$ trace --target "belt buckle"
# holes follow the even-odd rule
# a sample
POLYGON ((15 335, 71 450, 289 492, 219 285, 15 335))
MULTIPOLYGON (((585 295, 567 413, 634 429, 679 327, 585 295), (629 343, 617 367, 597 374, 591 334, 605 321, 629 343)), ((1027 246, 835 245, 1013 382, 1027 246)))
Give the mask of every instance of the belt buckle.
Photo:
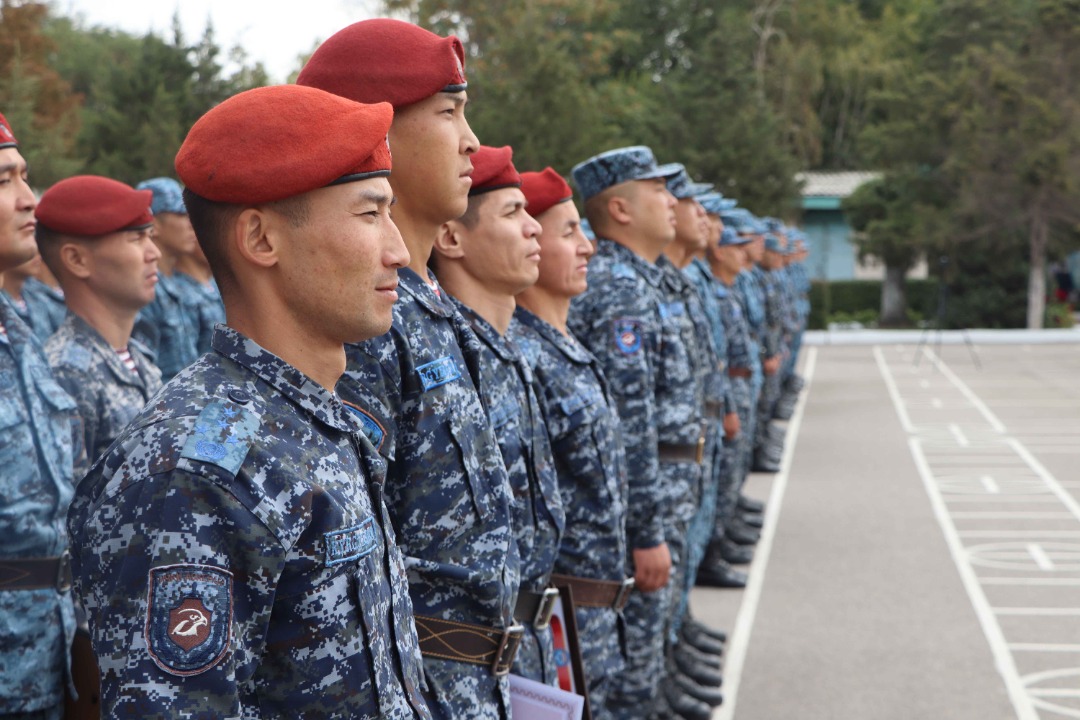
POLYGON ((499 677, 509 674, 524 633, 524 627, 518 623, 514 623, 503 632, 492 666, 492 672, 494 676, 499 677))
POLYGON ((704 457, 704 452, 706 441, 705 435, 701 435, 697 441, 696 452, 696 463, 700 465, 703 461, 704 457))
POLYGON ((56 589, 59 593, 65 593, 71 590, 72 586, 71 556, 69 550, 65 549, 63 553, 59 556, 57 566, 57 573, 55 585, 56 589))
POLYGON ((636 585, 634 577, 624 578, 612 606, 614 610, 619 611, 625 608, 631 593, 634 589, 636 585))
POLYGON ((546 629, 549 625, 555 608, 555 604, 560 596, 558 589, 550 587, 544 589, 533 620, 533 629, 540 630, 546 629))

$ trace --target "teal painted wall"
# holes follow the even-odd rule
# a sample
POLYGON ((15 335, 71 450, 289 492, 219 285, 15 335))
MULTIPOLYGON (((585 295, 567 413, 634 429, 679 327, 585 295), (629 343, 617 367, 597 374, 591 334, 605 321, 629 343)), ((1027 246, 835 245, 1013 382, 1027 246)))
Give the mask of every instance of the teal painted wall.
POLYGON ((851 230, 844 217, 843 212, 838 209, 812 209, 805 206, 801 226, 807 234, 810 253, 807 263, 812 278, 818 280, 850 280, 854 278, 857 259, 857 252, 850 240, 851 230))

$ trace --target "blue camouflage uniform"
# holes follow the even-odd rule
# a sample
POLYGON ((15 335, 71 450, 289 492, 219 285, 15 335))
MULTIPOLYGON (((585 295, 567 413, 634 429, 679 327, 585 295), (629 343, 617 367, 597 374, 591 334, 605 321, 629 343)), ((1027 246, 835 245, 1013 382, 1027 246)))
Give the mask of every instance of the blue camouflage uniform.
MULTIPOLYGON (((58 558, 68 551, 68 539, 64 523, 73 492, 73 465, 82 450, 74 433, 75 403, 52 378, 41 345, 4 296, 0 299, 0 395, 0 537, 0 560, 58 558)), ((41 712, 44 717, 60 717, 66 687, 70 687, 69 650, 75 632, 75 616, 70 592, 59 582, 57 586, 28 589, 11 587, 21 573, 0 567, 0 678, 0 715, 41 712)))
POLYGON ((77 592, 86 609, 101 672, 103 717, 345 717, 430 718, 421 694, 421 663, 403 563, 383 499, 384 462, 364 437, 362 423, 339 399, 295 368, 224 325, 215 332, 213 350, 176 377, 135 420, 80 484, 69 517, 77 592))
MULTIPOLYGON (((535 374, 548 427, 566 520, 554 571, 562 575, 623 584, 627 574, 626 518, 627 514, 627 470, 617 411, 598 361, 571 335, 566 335, 519 306, 510 330, 535 374)), ((625 669, 621 638, 623 630, 619 612, 613 607, 588 606, 576 603, 575 610, 582 661, 586 672, 591 713, 594 720, 613 718, 607 706, 612 686, 625 669)))
MULTIPOLYGON (((523 596, 543 593, 549 586, 565 522, 565 514, 559 491, 548 431, 539 403, 533 373, 509 334, 503 336, 489 323, 468 306, 452 298, 454 304, 480 340, 480 388, 486 400, 492 429, 497 439, 513 493, 513 525, 520 561, 519 607, 523 596)), ((513 668, 515 674, 555 686, 558 680, 551 626, 534 627, 534 616, 518 611, 515 619, 526 628, 513 668)))
MULTIPOLYGON (((735 410, 739 415, 741 430, 732 447, 730 475, 734 478, 728 501, 733 512, 740 491, 750 469, 753 446, 753 435, 756 395, 753 383, 753 367, 760 367, 760 354, 758 346, 751 332, 747 315, 737 290, 718 281, 715 290, 728 343, 728 365, 735 410)), ((722 537, 724 529, 718 517, 715 537, 722 537)))
POLYGON ((67 310, 62 291, 51 287, 34 278, 27 278, 21 290, 21 303, 11 299, 12 304, 22 320, 30 327, 36 337, 43 343, 57 330, 64 320, 67 310))
POLYGON ((154 300, 140 311, 132 334, 153 353, 153 361, 161 371, 163 383, 167 381, 199 357, 198 345, 199 329, 192 321, 185 309, 183 289, 176 277, 159 273, 154 300))
MULTIPOLYGON (((486 410, 478 393, 481 349, 479 340, 451 304, 408 267, 399 270, 399 300, 394 304, 392 329, 383 336, 347 347, 348 367, 337 388, 342 397, 367 413, 368 435, 390 461, 386 490, 388 507, 402 546, 422 645, 429 634, 424 616, 500 629, 510 629, 519 580, 519 561, 511 520, 512 492, 486 410)), ((463 662, 425 653, 426 695, 434 718, 496 719, 510 716, 508 681, 493 674, 490 666, 463 662)))
POLYGON ((756 265, 751 271, 761 289, 765 310, 765 324, 763 330, 764 357, 781 356, 781 368, 773 374, 765 376, 758 407, 758 419, 756 428, 755 451, 764 460, 778 464, 782 456, 783 433, 772 421, 776 403, 781 393, 781 375, 784 357, 786 352, 785 337, 785 303, 777 271, 770 271, 756 265))
POLYGON ((171 279, 179 294, 181 304, 188 316, 188 324, 196 329, 196 348, 198 355, 209 351, 214 329, 217 324, 225 322, 224 306, 216 283, 212 278, 208 283, 203 283, 191 276, 181 272, 175 272, 171 279))
POLYGON ((162 385, 160 371, 146 358, 146 351, 136 339, 129 342, 128 350, 136 367, 135 373, 127 368, 117 353, 95 329, 74 313, 69 313, 63 325, 44 347, 56 381, 75 399, 84 440, 88 465, 101 456, 162 385))

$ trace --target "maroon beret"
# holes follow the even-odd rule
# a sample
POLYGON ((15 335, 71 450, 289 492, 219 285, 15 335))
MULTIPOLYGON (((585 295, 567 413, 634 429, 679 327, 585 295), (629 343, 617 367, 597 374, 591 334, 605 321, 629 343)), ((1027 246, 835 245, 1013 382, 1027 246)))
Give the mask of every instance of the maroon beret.
POLYGON ((464 49, 459 39, 453 36, 443 38, 427 30, 403 21, 382 18, 357 22, 337 32, 317 48, 297 78, 297 84, 318 88, 363 103, 390 102, 396 109, 418 102, 441 92, 459 92, 466 89, 467 84, 464 74, 464 49))
POLYGON ((535 218, 555 205, 572 199, 573 193, 571 186, 550 166, 539 172, 526 172, 521 174, 522 184, 521 188, 528 201, 528 212, 535 218))
POLYGON ((153 216, 150 209, 153 193, 149 190, 137 190, 124 183, 101 176, 85 175, 71 177, 56 183, 43 194, 34 213, 39 223, 54 232, 85 237, 96 237, 124 230, 145 228, 152 224, 153 216))
POLYGON ((4 116, 0 113, 0 149, 18 146, 18 142, 15 137, 9 123, 4 116))
POLYGON ((394 113, 390 104, 363 105, 314 88, 289 85, 255 88, 235 95, 207 112, 194 124, 176 156, 175 167, 180 178, 191 191, 214 202, 254 205, 284 199, 326 186, 390 174, 391 158, 387 137, 394 113))
POLYGON ((512 162, 512 149, 509 145, 498 148, 481 145, 476 152, 471 155, 471 160, 473 167, 471 188, 468 195, 473 196, 499 189, 510 187, 521 187, 522 179, 512 162))

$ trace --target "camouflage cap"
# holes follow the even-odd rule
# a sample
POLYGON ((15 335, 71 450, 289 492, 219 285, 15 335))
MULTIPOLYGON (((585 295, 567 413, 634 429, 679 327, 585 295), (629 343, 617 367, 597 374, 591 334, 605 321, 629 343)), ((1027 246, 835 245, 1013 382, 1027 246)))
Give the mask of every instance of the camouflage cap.
POLYGON ((153 194, 150 210, 155 216, 163 212, 187 215, 187 210, 182 197, 182 187, 176 180, 166 177, 157 177, 140 182, 135 188, 139 190, 150 190, 153 194))
POLYGON ((749 243, 753 240, 748 236, 741 235, 733 229, 729 227, 725 227, 718 242, 719 246, 731 246, 744 245, 749 243))
POLYGON ((572 175, 582 195, 583 200, 587 200, 612 186, 631 181, 663 178, 667 180, 678 174, 684 168, 678 164, 658 165, 651 149, 645 146, 632 146, 610 150, 592 157, 573 167, 572 175))
POLYGON ((717 192, 708 192, 695 197, 703 207, 708 215, 719 215, 736 207, 737 201, 730 198, 726 198, 721 194, 717 192))
POLYGON ((712 190, 715 186, 710 183, 698 183, 693 180, 683 166, 679 165, 681 169, 679 173, 667 181, 668 190, 679 200, 694 198, 712 190))

